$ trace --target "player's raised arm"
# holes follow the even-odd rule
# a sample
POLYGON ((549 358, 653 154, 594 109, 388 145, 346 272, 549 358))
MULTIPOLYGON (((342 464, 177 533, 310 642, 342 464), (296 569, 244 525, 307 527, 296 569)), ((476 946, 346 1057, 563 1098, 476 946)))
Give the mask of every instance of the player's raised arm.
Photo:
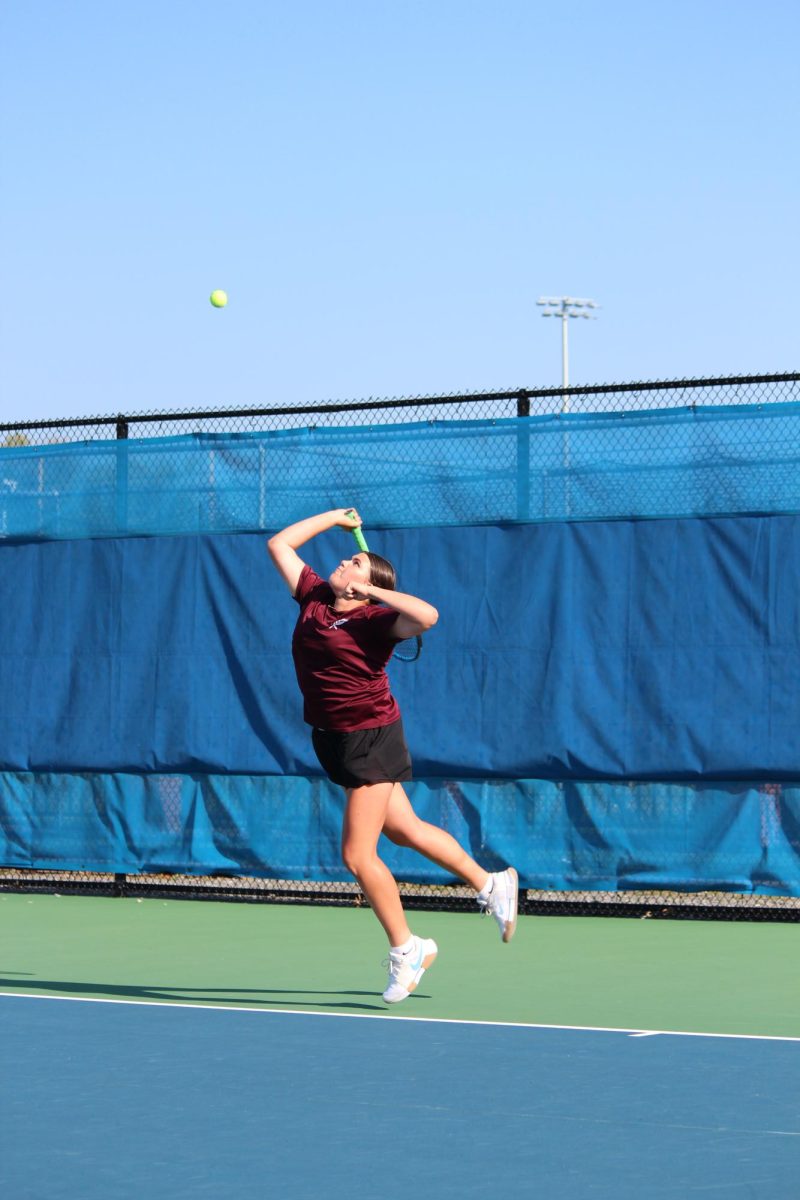
POLYGON ((267 548, 276 567, 293 595, 295 594, 301 573, 305 564, 303 559, 297 553, 297 549, 315 536, 337 526, 350 530, 361 526, 361 520, 354 508, 340 508, 311 516, 293 524, 280 531, 267 541, 267 548))

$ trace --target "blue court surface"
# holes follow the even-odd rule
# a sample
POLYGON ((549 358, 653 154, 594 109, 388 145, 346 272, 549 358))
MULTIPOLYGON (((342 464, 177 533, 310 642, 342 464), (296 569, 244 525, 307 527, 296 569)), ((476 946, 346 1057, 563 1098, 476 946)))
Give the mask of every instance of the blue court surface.
POLYGON ((7 1200, 128 1200, 161 1195, 176 1200, 207 1196, 366 1197, 395 1200, 411 1197, 542 1197, 551 1200, 709 1200, 796 1200, 800 1194, 800 1040, 692 1035, 334 1015, 1 995, 0 1192, 7 1200))

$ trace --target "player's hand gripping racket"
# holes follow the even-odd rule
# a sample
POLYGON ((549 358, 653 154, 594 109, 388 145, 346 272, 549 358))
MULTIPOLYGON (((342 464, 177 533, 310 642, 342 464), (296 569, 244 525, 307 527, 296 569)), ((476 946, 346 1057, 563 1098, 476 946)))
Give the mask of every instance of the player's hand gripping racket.
MULTIPOLYGON (((392 656, 403 662, 412 662, 417 660, 420 656, 422 648, 422 640, 421 636, 416 636, 416 648, 414 653, 409 655, 401 654, 396 648, 392 656)), ((360 550, 364 553, 369 553, 368 546, 362 530, 362 526, 355 526, 350 530, 360 550)), ((353 510, 351 509, 346 511, 345 515, 349 516, 353 516, 353 510)))

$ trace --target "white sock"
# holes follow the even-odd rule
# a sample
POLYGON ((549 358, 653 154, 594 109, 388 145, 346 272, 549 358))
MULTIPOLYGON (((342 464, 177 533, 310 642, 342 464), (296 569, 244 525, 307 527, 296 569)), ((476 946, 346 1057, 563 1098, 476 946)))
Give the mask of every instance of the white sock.
POLYGON ((412 950, 414 943, 413 934, 404 945, 390 947, 390 952, 396 954, 407 954, 412 950))
POLYGON ((485 899, 490 895, 493 889, 493 877, 490 873, 488 879, 482 890, 478 894, 478 898, 485 899))

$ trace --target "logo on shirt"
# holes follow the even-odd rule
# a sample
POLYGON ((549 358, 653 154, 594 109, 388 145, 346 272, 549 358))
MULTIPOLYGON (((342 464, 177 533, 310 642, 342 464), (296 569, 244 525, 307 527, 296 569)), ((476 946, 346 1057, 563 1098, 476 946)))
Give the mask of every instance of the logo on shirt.
POLYGON ((348 622, 350 618, 345 617, 333 622, 330 628, 334 629, 343 625, 348 622))

